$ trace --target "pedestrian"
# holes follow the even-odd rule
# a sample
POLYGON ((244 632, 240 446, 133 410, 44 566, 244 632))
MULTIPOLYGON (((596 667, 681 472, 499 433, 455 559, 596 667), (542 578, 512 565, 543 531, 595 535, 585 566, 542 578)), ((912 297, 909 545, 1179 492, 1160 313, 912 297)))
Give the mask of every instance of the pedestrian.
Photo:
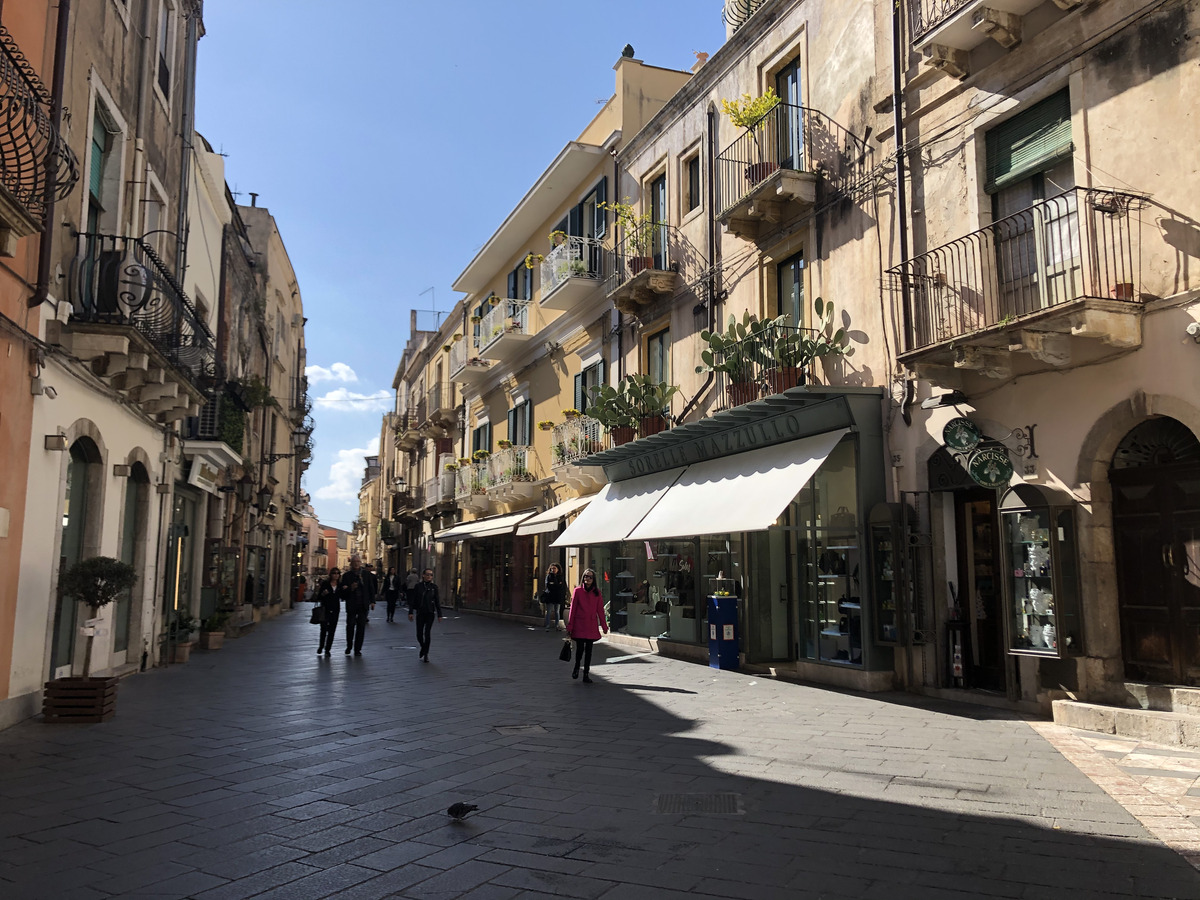
POLYGON ((386 605, 387 615, 386 622, 394 622, 394 615, 402 588, 402 583, 394 567, 390 567, 383 579, 381 589, 386 605))
POLYGON ((552 623, 556 631, 562 630, 559 623, 562 616, 562 606, 566 598, 566 582, 557 563, 549 565, 543 585, 542 598, 545 608, 545 630, 549 631, 552 623))
POLYGON ((342 577, 342 585, 341 596, 344 602, 347 619, 346 624, 346 656, 353 652, 355 656, 361 656, 369 610, 374 607, 375 598, 378 592, 374 575, 362 566, 361 557, 355 553, 351 558, 351 567, 342 577))
POLYGON ((330 570, 328 578, 319 580, 313 599, 323 607, 323 619, 320 626, 320 636, 317 654, 329 657, 334 639, 340 613, 340 570, 335 567, 330 570))
POLYGON ((428 664, 432 627, 435 617, 439 622, 443 618, 438 587, 433 580, 434 572, 430 567, 422 571, 421 581, 409 595, 409 621, 416 620, 417 637, 419 645, 419 658, 428 664))
POLYGON ((583 683, 592 683, 589 675, 593 645, 601 636, 600 632, 608 633, 603 598, 597 585, 595 573, 590 567, 583 572, 580 586, 575 589, 571 599, 567 627, 568 636, 575 640, 575 663, 571 678, 578 678, 581 662, 583 667, 583 683))
POLYGON ((411 569, 406 577, 405 588, 405 605, 411 607, 412 602, 411 595, 414 590, 421 582, 421 578, 418 570, 415 567, 411 569))

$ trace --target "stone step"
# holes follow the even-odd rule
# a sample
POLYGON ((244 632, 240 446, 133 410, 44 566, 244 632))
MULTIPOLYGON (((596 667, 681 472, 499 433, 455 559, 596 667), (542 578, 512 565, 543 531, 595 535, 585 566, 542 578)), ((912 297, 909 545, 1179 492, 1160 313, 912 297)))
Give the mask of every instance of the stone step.
POLYGON ((1200 688, 1182 687, 1158 684, 1126 683, 1127 706, 1144 709, 1171 712, 1179 712, 1200 715, 1200 688))
POLYGON ((1200 714, 1143 709, 1132 709, 1066 700, 1055 700, 1053 704, 1053 718, 1055 723, 1079 729, 1162 744, 1200 750, 1200 714))

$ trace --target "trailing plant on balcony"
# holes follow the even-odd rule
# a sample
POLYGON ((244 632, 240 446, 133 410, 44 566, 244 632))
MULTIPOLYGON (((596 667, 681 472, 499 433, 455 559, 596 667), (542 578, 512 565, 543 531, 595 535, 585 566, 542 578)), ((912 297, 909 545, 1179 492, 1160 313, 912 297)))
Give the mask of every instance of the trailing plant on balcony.
POLYGON ((269 407, 280 408, 278 401, 272 396, 268 385, 258 375, 251 375, 239 384, 241 395, 246 404, 252 408, 263 407, 269 407))
POLYGON ((652 241, 654 224, 650 210, 639 215, 627 197, 620 201, 598 203, 598 207, 613 212, 615 220, 621 227, 627 249, 627 255, 635 257, 648 255, 652 241))
POLYGON ((568 237, 568 233, 560 229, 556 229, 548 235, 548 240, 552 248, 560 245, 566 241, 568 237))
POLYGON ((469 466, 472 461, 469 457, 463 457, 458 460, 460 466, 469 466))
POLYGON ((757 124, 781 102, 781 98, 777 95, 773 87, 769 87, 762 95, 756 98, 747 93, 738 100, 730 100, 722 99, 721 103, 722 111, 730 120, 735 127, 745 129, 753 128, 757 124))

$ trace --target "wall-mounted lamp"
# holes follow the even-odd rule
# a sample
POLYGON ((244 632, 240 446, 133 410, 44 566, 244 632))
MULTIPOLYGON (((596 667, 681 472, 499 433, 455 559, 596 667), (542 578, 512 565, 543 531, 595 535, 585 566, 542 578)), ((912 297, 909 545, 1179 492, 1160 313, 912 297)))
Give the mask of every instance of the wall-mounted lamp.
POLYGON ((64 434, 53 434, 44 436, 44 446, 47 451, 66 451, 68 448, 68 437, 64 434))
POLYGON ((131 466, 127 464, 113 464, 113 475, 116 477, 129 477, 131 473, 131 466))
POLYGON ((243 504, 248 504, 251 500, 253 494, 254 486, 253 480, 248 475, 244 476, 236 483, 235 488, 238 498, 243 504))
POLYGON ((403 492, 407 486, 407 482, 403 476, 397 475, 393 480, 393 486, 396 492, 403 492))
POLYGON ((960 390, 952 390, 942 394, 928 398, 921 402, 921 408, 927 410, 950 406, 954 406, 968 402, 967 398, 960 390))
POLYGON ((273 494, 272 488, 264 487, 257 492, 257 505, 259 509, 265 511, 270 505, 273 494))

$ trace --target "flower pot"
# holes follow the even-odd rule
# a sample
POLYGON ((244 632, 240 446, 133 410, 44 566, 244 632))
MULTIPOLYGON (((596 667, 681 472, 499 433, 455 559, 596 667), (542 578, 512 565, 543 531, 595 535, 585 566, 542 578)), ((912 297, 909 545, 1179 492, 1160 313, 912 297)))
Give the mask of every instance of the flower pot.
POLYGON ((224 631, 204 631, 200 633, 199 644, 200 648, 204 650, 219 650, 223 645, 225 635, 224 631))
POLYGON ((632 426, 617 426, 610 429, 610 433, 613 445, 618 446, 625 444, 635 439, 636 435, 636 429, 632 426))
POLYGON ((190 640, 171 645, 171 656, 170 661, 173 663, 186 663, 190 658, 190 653, 195 643, 190 640))
POLYGON ((662 432, 668 428, 668 421, 665 416, 659 415, 640 418, 639 436, 644 437, 662 432))
POLYGON ((747 165, 745 172, 746 178, 750 185, 756 185, 772 174, 778 169, 778 164, 771 162, 763 162, 747 165))
POLYGON ((803 367, 795 366, 786 366, 776 368, 768 373, 768 380, 771 394, 778 394, 788 389, 801 385, 805 383, 805 372, 803 367))
POLYGON ((753 382, 730 382, 727 387, 727 394, 729 401, 731 407, 741 406, 757 399, 759 392, 757 383, 753 382))
POLYGON ((546 431, 552 431, 554 427, 551 423, 550 425, 539 425, 539 430, 546 431))
POLYGON ((649 256, 636 256, 628 258, 628 263, 631 275, 635 276, 644 270, 653 267, 653 257, 649 256))
POLYGON ((50 724, 94 723, 103 722, 115 715, 115 708, 118 677, 103 678, 59 678, 45 683, 43 701, 43 722, 50 724))

